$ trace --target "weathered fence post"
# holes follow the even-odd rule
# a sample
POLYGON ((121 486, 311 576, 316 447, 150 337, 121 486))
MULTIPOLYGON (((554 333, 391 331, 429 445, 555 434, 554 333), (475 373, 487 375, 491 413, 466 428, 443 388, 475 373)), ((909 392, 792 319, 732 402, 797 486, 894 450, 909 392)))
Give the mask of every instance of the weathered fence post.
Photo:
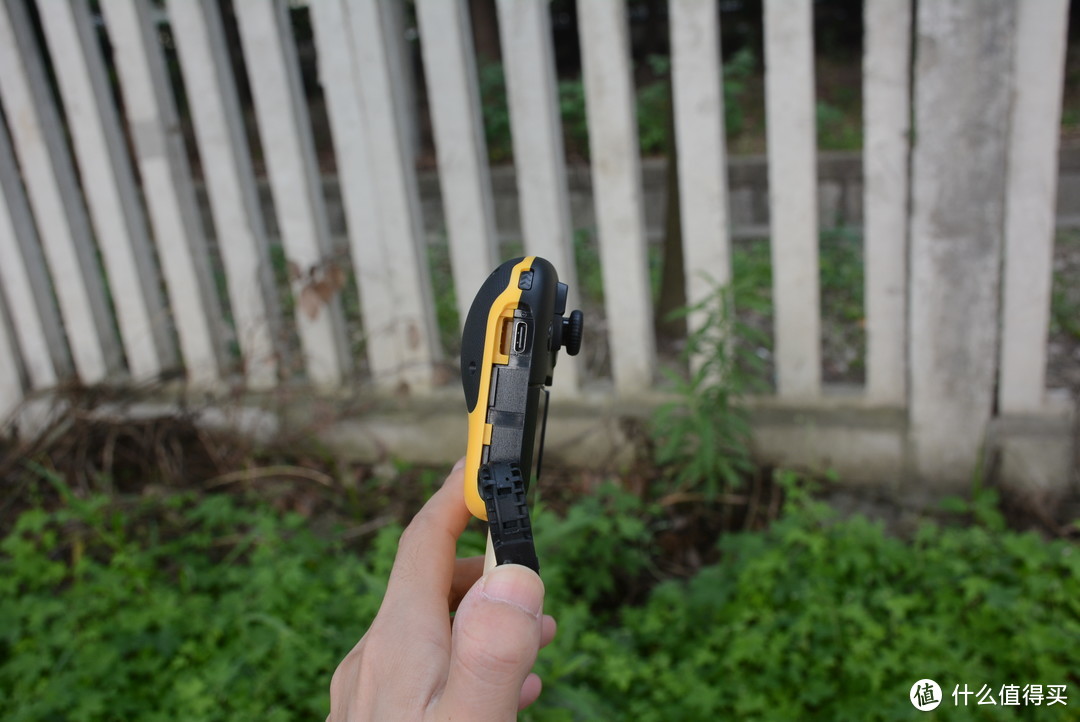
POLYGON ((31 386, 36 389, 46 389, 56 385, 59 379, 70 372, 62 323, 52 292, 39 237, 23 189, 13 150, 5 132, 0 127, 0 259, 0 282, 3 286, 3 302, 7 304, 13 323, 14 336, 18 341, 31 386))
MULTIPOLYGON (((515 169, 526 253, 543 256, 556 266, 561 280, 571 287, 571 308, 580 292, 574 260, 563 142, 551 36, 550 9, 546 2, 535 0, 499 0, 497 6, 505 69, 515 169)), ((581 361, 572 357, 560 359, 560 377, 553 394, 577 393, 581 374, 581 361)))
MULTIPOLYGON (((730 284, 732 269, 728 203, 727 160, 719 18, 716 3, 703 0, 676 0, 670 4, 671 49, 674 119, 678 158, 678 180, 687 303, 691 308, 700 304, 718 287, 730 284)), ((690 333, 701 330, 707 317, 705 309, 698 309, 688 317, 690 333)))
MULTIPOLYGON (((433 314, 434 303, 415 168, 407 135, 410 124, 397 88, 405 71, 401 66, 400 52, 385 35, 391 4, 372 0, 345 4, 354 51, 354 69, 364 121, 371 175, 379 180, 373 186, 384 256, 392 282, 394 314, 383 322, 398 340, 398 372, 394 375, 411 389, 421 392, 434 384, 436 364, 442 356, 433 314)), ((387 332, 368 327, 364 330, 369 334, 387 332)), ((363 269, 358 269, 359 283, 363 283, 363 269)))
POLYGON ((581 44, 593 185, 613 375, 616 391, 622 395, 639 394, 652 385, 655 368, 655 340, 644 223, 638 137, 625 2, 604 1, 578 3, 578 20, 581 34, 586 40, 581 44))
POLYGON ((450 249, 451 263, 460 323, 464 325, 475 292, 497 264, 498 254, 493 198, 472 37, 466 3, 449 3, 442 0, 420 0, 416 5, 438 162, 439 178, 450 249))
POLYGON ((906 389, 906 302, 911 95, 910 72, 912 3, 908 0, 868 0, 865 4, 863 80, 864 124, 864 211, 865 305, 867 342, 866 361, 866 394, 869 401, 878 405, 903 406, 906 389))
POLYGON ((770 220, 774 309, 774 335, 777 395, 784 399, 803 401, 816 399, 821 394, 821 351, 816 164, 816 141, 814 107, 814 71, 812 3, 770 0, 765 3, 766 100, 769 173, 770 220))
POLYGON ((1045 410, 1047 339, 1050 313, 1057 175, 1069 0, 1042 0, 1038 3, 1022 3, 1018 6, 1015 93, 1011 117, 1003 267, 1001 369, 998 400, 1000 413, 1038 413, 1045 410))
POLYGON ((201 226, 191 174, 157 32, 149 7, 138 0, 114 1, 101 4, 108 24, 115 62, 124 95, 124 108, 131 134, 156 247, 189 384, 200 387, 213 387, 221 381, 224 359, 221 306, 212 277, 207 242, 201 226))
POLYGON ((2 295, 0 295, 0 431, 2 431, 9 417, 23 399, 22 387, 12 335, 9 329, 7 318, 6 305, 2 295))
POLYGON ((51 94, 40 49, 36 45, 30 20, 22 3, 6 1, 0 4, 0 94, 7 117, 22 119, 10 127, 15 152, 21 168, 29 202, 38 230, 44 255, 48 264, 79 380, 86 384, 100 382, 119 369, 121 361, 119 342, 113 327, 103 279, 97 268, 96 253, 89 221, 76 181, 58 110, 51 94))
POLYGON ((121 122, 111 96, 108 74, 87 3, 52 3, 40 16, 60 94, 94 233, 112 294, 113 306, 131 377, 137 381, 153 380, 176 363, 176 350, 165 300, 157 280, 158 269, 151 246, 149 226, 139 197, 133 165, 122 134, 121 122))
POLYGON ((168 4, 169 15, 188 99, 219 250, 226 275, 229 300, 248 389, 263 390, 277 385, 279 349, 283 344, 282 320, 272 272, 267 232, 259 203, 239 98, 232 74, 222 21, 216 4, 208 0, 185 0, 168 4))
POLYGON ((993 408, 997 363, 999 296, 1006 184, 1006 158, 1016 4, 1013 0, 938 0, 918 4, 914 105, 915 137, 912 173, 911 247, 909 292, 910 436, 914 476, 948 487, 962 487, 977 472, 993 408))
POLYGON ((310 119, 307 112, 287 6, 280 0, 269 2, 242 2, 235 5, 259 129, 282 240, 288 259, 301 277, 292 279, 292 288, 297 300, 295 319, 308 378, 317 389, 330 390, 340 388, 351 368, 351 358, 340 300, 335 294, 309 305, 303 303, 305 294, 310 299, 320 299, 322 295, 316 292, 316 278, 307 275, 323 266, 337 249, 332 248, 324 200, 319 182, 310 119))

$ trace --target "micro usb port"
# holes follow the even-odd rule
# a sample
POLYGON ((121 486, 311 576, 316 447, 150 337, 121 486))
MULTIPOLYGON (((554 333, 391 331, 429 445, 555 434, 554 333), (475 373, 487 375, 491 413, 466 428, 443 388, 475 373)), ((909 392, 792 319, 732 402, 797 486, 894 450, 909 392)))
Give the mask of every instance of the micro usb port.
POLYGON ((514 353, 519 354, 524 352, 527 345, 528 327, 525 321, 519 320, 515 322, 513 347, 514 353))

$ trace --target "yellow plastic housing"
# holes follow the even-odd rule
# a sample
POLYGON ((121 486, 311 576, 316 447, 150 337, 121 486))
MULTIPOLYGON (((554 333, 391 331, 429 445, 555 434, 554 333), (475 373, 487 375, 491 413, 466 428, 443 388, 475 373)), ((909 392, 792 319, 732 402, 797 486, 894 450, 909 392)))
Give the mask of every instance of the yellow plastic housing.
POLYGON ((484 447, 491 444, 492 426, 487 421, 487 414, 490 401, 491 382, 494 365, 508 365, 514 314, 520 301, 522 292, 518 285, 522 273, 531 270, 535 256, 528 256, 521 260, 512 270, 506 287, 492 304, 489 311, 483 351, 479 391, 475 407, 468 415, 468 438, 464 471, 464 493, 466 504, 473 515, 483 520, 487 520, 486 506, 479 493, 478 478, 484 447))

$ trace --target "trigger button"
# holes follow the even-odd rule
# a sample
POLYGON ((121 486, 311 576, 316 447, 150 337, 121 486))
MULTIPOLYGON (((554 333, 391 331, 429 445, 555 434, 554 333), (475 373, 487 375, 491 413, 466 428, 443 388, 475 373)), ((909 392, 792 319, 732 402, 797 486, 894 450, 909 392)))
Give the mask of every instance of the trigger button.
POLYGON ((566 283, 559 282, 557 285, 555 302, 554 307, 554 316, 560 316, 564 314, 566 309, 568 292, 568 287, 566 283))

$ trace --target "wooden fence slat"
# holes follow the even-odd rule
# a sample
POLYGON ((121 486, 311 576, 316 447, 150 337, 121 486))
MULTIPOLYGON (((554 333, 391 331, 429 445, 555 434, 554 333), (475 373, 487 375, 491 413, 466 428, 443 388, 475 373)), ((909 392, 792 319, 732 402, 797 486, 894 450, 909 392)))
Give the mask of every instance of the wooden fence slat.
POLYGON ((85 385, 100 382, 120 367, 120 351, 97 262, 88 219, 77 186, 56 106, 50 94, 40 50, 34 41, 33 29, 22 3, 15 0, 4 0, 0 5, 0 91, 8 118, 12 119, 10 130, 49 268, 78 376, 85 385))
POLYGON ((813 399, 821 394, 821 360, 814 78, 812 5, 809 1, 765 0, 766 109, 774 311, 774 335, 777 395, 787 399, 813 399))
POLYGON ((0 294, 0 437, 4 436, 6 424, 23 399, 23 392, 22 383, 19 372, 18 356, 8 321, 8 314, 3 294, 0 294))
MULTIPOLYGON (((713 0, 671 0, 670 13, 674 115, 678 160, 678 181, 687 302, 691 306, 701 303, 719 286, 728 286, 732 273, 723 88, 718 8, 713 0)), ((688 326, 691 333, 703 327, 706 311, 700 310, 688 316, 688 326)))
POLYGON ((378 386, 394 390, 403 379, 399 376, 404 363, 398 352, 404 341, 395 338, 393 274, 387 263, 375 200, 374 178, 370 172, 371 165, 366 120, 362 111, 347 11, 343 0, 325 0, 311 5, 313 29, 317 40, 319 74, 326 102, 337 162, 338 173, 354 270, 360 295, 367 356, 372 376, 378 386))
POLYGON ((437 335, 426 242, 420 210, 419 194, 413 160, 406 154, 409 144, 405 136, 409 125, 404 121, 401 103, 395 97, 395 85, 403 71, 399 56, 382 32, 389 22, 383 15, 391 10, 380 0, 365 0, 347 5, 354 56, 354 65, 365 122, 371 174, 376 178, 375 197, 385 261, 390 271, 394 313, 385 321, 398 341, 399 375, 411 388, 424 389, 433 385, 435 365, 441 354, 437 335))
POLYGON ((1000 379, 998 388, 999 410, 1004 413, 1034 413, 1044 409, 1047 349, 1055 226, 1055 203, 1069 0, 1044 0, 1038 3, 1018 2, 1016 42, 1005 215, 1004 274, 1000 379))
POLYGON ((123 137, 94 25, 86 1, 51 3, 40 15, 61 95, 93 227, 114 299, 114 309, 131 376, 135 381, 153 379, 176 361, 168 313, 161 293, 145 215, 140 202, 131 161, 123 137))
POLYGON ((336 295, 321 303, 308 272, 312 269, 323 269, 332 252, 326 212, 315 158, 311 128, 286 6, 282 0, 267 2, 240 2, 235 5, 247 70, 250 79, 257 120, 283 243, 289 260, 303 275, 292 282, 296 300, 296 323, 303 351, 308 377, 316 387, 329 390, 340 386, 350 366, 348 340, 339 299, 336 295))
POLYGON ((868 0, 865 4, 863 76, 864 128, 864 211, 865 305, 867 342, 866 357, 866 398, 872 403, 903 405, 906 393, 906 308, 910 106, 911 0, 868 0))
POLYGON ((66 356, 66 345, 59 313, 51 289, 39 240, 21 182, 8 135, 0 124, 0 259, 0 284, 11 315, 14 333, 18 340, 31 385, 35 390, 52 387, 71 370, 66 356))
POLYGON ((656 361, 654 323, 645 234, 635 97, 630 56, 625 1, 607 0, 600 2, 579 2, 577 7, 580 36, 592 174, 606 312, 614 382, 617 393, 624 396, 645 391, 652 387, 656 361))
POLYGON ((498 263, 498 254, 492 191, 477 79, 477 72, 471 27, 466 3, 441 0, 419 0, 416 5, 421 37, 421 44, 435 136, 440 186, 450 244, 451 262, 460 322, 463 326, 475 292, 498 263))
POLYGON ((279 348, 283 341, 281 314, 273 279, 266 229, 258 199, 245 129, 217 4, 209 0, 172 0, 168 9, 198 148, 219 250, 226 276, 230 306, 248 388, 261 391, 277 384, 279 348))
POLYGON ((206 240, 198 213, 187 157, 155 26, 149 15, 150 7, 140 0, 110 0, 101 5, 107 21, 117 69, 123 90, 125 111, 133 141, 162 270, 189 382, 196 387, 211 387, 220 381, 224 349, 220 325, 222 312, 211 274, 206 240))
MULTIPOLYGON (((525 249, 527 253, 544 257, 554 265, 562 281, 570 286, 569 310, 580 293, 574 259, 566 174, 564 146, 559 115, 559 100, 556 86, 549 4, 543 0, 497 0, 497 10, 510 115, 514 162, 525 249)), ((575 393, 579 387, 581 373, 580 360, 563 353, 559 362, 559 378, 554 393, 575 393)), ((585 343, 588 344, 589 322, 586 318, 585 343)))

